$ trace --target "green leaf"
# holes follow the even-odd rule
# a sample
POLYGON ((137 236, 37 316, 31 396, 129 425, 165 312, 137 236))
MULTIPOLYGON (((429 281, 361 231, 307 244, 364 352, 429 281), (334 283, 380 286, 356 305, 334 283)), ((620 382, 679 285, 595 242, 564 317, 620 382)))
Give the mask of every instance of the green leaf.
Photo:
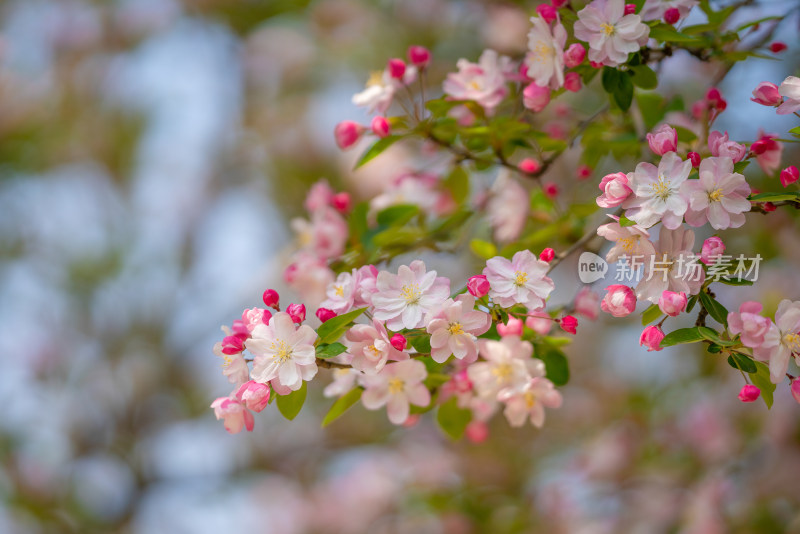
POLYGON ((569 381, 570 375, 568 361, 565 355, 559 350, 555 348, 549 348, 535 355, 544 362, 546 371, 546 377, 550 380, 557 386, 565 385, 569 381))
POLYGON ((663 338, 660 344, 661 347, 668 347, 680 344, 692 343, 701 341, 704 339, 697 327, 693 327, 689 328, 682 328, 669 333, 663 338))
POLYGON ((317 331, 319 338, 318 345, 334 343, 342 336, 347 329, 350 323, 360 316, 367 308, 365 307, 331 318, 320 326, 317 331))
POLYGON ((430 354, 431 352, 430 335, 423 335, 421 336, 415 337, 410 340, 411 345, 417 352, 425 354, 430 354))
POLYGON ((696 304, 698 300, 698 295, 693 295, 688 301, 686 311, 687 314, 690 313, 696 304))
POLYGON ((293 420, 298 414, 302 408, 307 396, 307 382, 303 381, 301 387, 297 390, 285 395, 278 396, 276 402, 280 412, 287 420, 293 420))
POLYGON ((376 219, 379 225, 386 226, 397 226, 405 224, 415 216, 419 211, 419 206, 411 204, 400 204, 387 207, 379 212, 376 219))
POLYGON ((800 126, 796 126, 798 127, 791 128, 788 132, 789 133, 795 137, 800 137, 800 126))
POLYGON ((697 139, 697 135, 689 129, 679 126, 672 126, 676 131, 678 135, 678 141, 685 143, 691 143, 697 139))
POLYGON ((469 176, 462 166, 456 166, 451 173, 447 176, 443 182, 443 184, 450 192, 455 202, 461 204, 468 198, 470 189, 469 176))
POLYGON ((700 301, 702 305, 708 312, 711 317, 721 324, 727 326, 727 321, 728 311, 722 304, 705 292, 700 292, 700 301))
POLYGON ((743 371, 747 373, 756 373, 757 369, 754 361, 751 359, 739 353, 733 352, 727 359, 729 365, 734 368, 743 371))
POLYGON ((632 80, 634 85, 643 89, 650 90, 655 89, 658 85, 658 79, 656 73, 651 68, 646 65, 638 65, 640 66, 631 67, 631 72, 633 73, 632 80))
POLYGON ((569 337, 561 337, 543 336, 542 339, 543 342, 553 347, 559 347, 567 345, 572 343, 573 339, 569 337))
POLYGON ((439 387, 449 381, 450 381, 451 377, 450 375, 439 373, 429 373, 424 382, 425 386, 430 389, 434 389, 439 387))
POLYGON ((472 239, 470 243, 470 248, 473 253, 477 256, 482 259, 487 260, 497 255, 497 250, 496 246, 492 243, 478 239, 472 239))
POLYGON ((773 202, 791 200, 798 200, 800 193, 792 192, 768 192, 764 193, 759 193, 748 198, 752 201, 756 201, 767 202, 765 201, 773 202))
POLYGON ((773 404, 773 395, 776 388, 776 385, 771 382, 769 369, 767 365, 761 362, 754 362, 757 369, 757 373, 751 373, 750 378, 753 384, 761 390, 761 396, 765 403, 769 410, 773 404))
POLYGON ((471 419, 471 410, 459 408, 457 404, 458 398, 454 396, 439 407, 437 415, 437 422, 446 435, 455 441, 460 439, 471 419))
POLYGON ((657 304, 652 304, 642 313, 642 317, 641 321, 643 326, 648 324, 654 321, 662 315, 662 312, 657 304))
POLYGON ((732 278, 719 278, 717 281, 727 285, 736 286, 749 286, 753 285, 753 281, 748 280, 744 279, 732 278))
POLYGON ((640 93, 636 96, 638 106, 641 112, 647 129, 650 130, 663 119, 666 112, 664 98, 660 95, 656 93, 640 93))
POLYGON ((745 161, 740 161, 734 164, 734 172, 739 174, 743 173, 746 168, 748 167, 751 162, 750 160, 743 160, 745 161))
POLYGON ((666 42, 697 42, 699 41, 697 37, 680 33, 670 26, 665 24, 660 24, 652 28, 651 28, 649 37, 657 41, 666 42))
POLYGON ((702 24, 698 24, 686 27, 682 29, 682 33, 686 35, 694 35, 707 32, 712 32, 717 29, 718 25, 709 23, 702 24))
POLYGON ((737 342, 730 340, 722 340, 717 331, 709 327, 699 326, 698 331, 703 338, 716 344, 722 346, 732 346, 737 344, 737 342))
POLYGON ((619 223, 621 227, 628 227, 632 226, 636 224, 635 221, 628 219, 625 215, 621 215, 619 219, 619 223))
POLYGON ((334 357, 346 351, 347 349, 343 344, 337 342, 329 344, 321 345, 316 347, 316 358, 326 359, 334 357))
POLYGON ((321 423, 322 428, 327 426, 340 417, 351 407, 359 401, 364 390, 358 387, 351 390, 335 401, 321 423))
POLYGON ((423 228, 415 227, 408 227, 396 226, 373 235, 372 241, 376 247, 396 248, 409 247, 416 245, 421 239, 425 237, 427 233, 423 228))
POLYGON ((627 72, 622 72, 610 67, 604 67, 602 73, 601 81, 604 89, 612 98, 623 111, 627 111, 632 103, 633 93, 633 83, 631 79, 631 75, 627 72))
POLYGON ((354 168, 354 170, 359 168, 379 155, 390 146, 397 141, 402 138, 402 136, 390 135, 377 141, 361 156, 354 168))

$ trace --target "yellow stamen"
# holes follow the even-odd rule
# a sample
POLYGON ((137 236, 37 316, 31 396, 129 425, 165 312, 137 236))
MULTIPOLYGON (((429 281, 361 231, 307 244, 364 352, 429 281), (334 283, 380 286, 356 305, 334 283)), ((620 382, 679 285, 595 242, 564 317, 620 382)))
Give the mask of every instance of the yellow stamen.
POLYGON ((457 322, 453 323, 452 322, 449 326, 448 331, 451 335, 456 335, 463 334, 464 332, 461 324, 457 322))
POLYGON ((335 286, 334 291, 335 291, 335 295, 339 297, 343 297, 344 293, 344 290, 342 286, 335 286))
POLYGON ((658 182, 651 186, 653 195, 659 198, 664 202, 671 196, 673 192, 670 186, 670 181, 665 179, 663 175, 659 175, 658 182))
POLYGON ((720 188, 708 193, 708 198, 710 202, 718 202, 722 200, 723 195, 722 191, 720 188))
POLYGON ((473 90, 478 91, 482 90, 481 89, 481 85, 476 80, 472 80, 474 81, 469 82, 468 86, 473 90))
POLYGON ((391 378, 388 382, 388 389, 390 394, 396 394, 404 392, 404 385, 405 385, 403 380, 395 377, 396 378, 391 378))
POLYGON ((785 335, 783 339, 783 343, 786 347, 790 349, 792 353, 800 353, 800 334, 796 333, 791 333, 785 335))
POLYGON ((524 285, 528 280, 528 276, 527 273, 520 271, 515 271, 515 279, 514 281, 515 285, 520 286, 524 285))
POLYGON ((493 367, 492 372, 497 379, 497 381, 499 384, 507 381, 513 374, 513 369, 510 365, 506 363, 502 363, 493 367))
POLYGON ((372 71, 366 85, 368 87, 376 85, 383 85, 383 71, 372 71))
POLYGON ((600 25, 603 32, 606 36, 610 36, 614 34, 616 30, 614 26, 608 24, 608 23, 604 23, 600 25))
POLYGON ((528 58, 532 60, 538 62, 544 62, 550 59, 554 52, 554 48, 549 46, 543 41, 537 41, 532 49, 532 53, 528 58))
POLYGON ((291 359, 292 353, 291 349, 286 342, 279 339, 277 343, 273 342, 271 348, 275 353, 272 357, 276 359, 282 364, 291 359))
POLYGON ((640 239, 640 236, 636 235, 618 239, 617 241, 620 245, 625 253, 630 253, 634 251, 640 239))
POLYGON ((536 398, 532 392, 526 392, 524 395, 526 406, 528 410, 532 409, 536 404, 537 401, 536 398))
POLYGON ((408 304, 412 304, 418 302, 421 296, 421 292, 417 284, 412 284, 408 285, 404 285, 401 290, 401 294, 408 304))

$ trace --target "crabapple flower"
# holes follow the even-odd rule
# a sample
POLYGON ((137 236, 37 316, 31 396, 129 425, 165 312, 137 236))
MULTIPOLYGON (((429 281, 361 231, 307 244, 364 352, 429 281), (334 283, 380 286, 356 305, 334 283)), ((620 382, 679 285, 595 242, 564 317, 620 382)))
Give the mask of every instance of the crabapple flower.
POLYGON ((643 24, 640 16, 633 14, 625 15, 625 4, 623 0, 609 0, 601 2, 595 0, 578 12, 578 20, 574 26, 575 38, 589 43, 589 57, 591 61, 614 67, 627 61, 628 54, 639 50, 647 41, 650 29, 647 25, 643 24))
POLYGON ((304 202, 304 206, 307 212, 311 213, 326 206, 330 206, 335 193, 326 180, 322 179, 314 183, 309 190, 304 202))
POLYGON ((387 69, 391 77, 399 80, 403 79, 406 70, 406 66, 405 62, 401 59, 397 58, 392 58, 388 60, 386 69, 387 69))
POLYGON ((241 322, 249 334, 257 324, 267 324, 271 316, 271 311, 260 308, 254 307, 243 312, 241 322))
POLYGON ((290 226, 298 235, 298 240, 302 248, 324 259, 333 258, 341 255, 344 249, 348 233, 347 223, 335 209, 327 206, 312 212, 310 222, 300 218, 293 219, 290 226))
POLYGON ((313 344, 317 337, 316 332, 307 325, 296 326, 288 313, 282 312, 274 314, 267 325, 258 325, 254 330, 251 337, 246 343, 247 350, 254 355, 253 369, 250 376, 253 380, 263 383, 276 379, 279 384, 294 391, 301 387, 304 380, 309 381, 317 374, 316 353, 313 344))
POLYGON ((351 363, 352 367, 367 374, 379 373, 389 360, 404 360, 409 358, 408 354, 400 351, 393 345, 383 324, 375 318, 371 325, 365 324, 357 324, 345 333, 346 344, 348 351, 353 357, 351 363))
POLYGON ((604 176, 600 182, 599 187, 602 193, 596 200, 597 205, 604 208, 610 208, 620 206, 633 192, 629 184, 629 176, 621 172, 604 176))
POLYGON ((661 229, 654 256, 648 261, 644 261, 644 273, 636 288, 637 297, 657 304, 664 291, 684 292, 688 295, 697 294, 706 278, 702 267, 695 261, 700 258, 692 252, 695 238, 693 231, 684 227, 680 227, 675 230, 661 229))
POLYGON ((619 284, 615 284, 607 287, 607 292, 600 304, 601 309, 605 312, 610 314, 615 317, 624 317, 632 313, 635 309, 637 300, 632 288, 619 284))
POLYGON ((578 319, 571 315, 565 315, 559 322, 561 328, 568 333, 575 335, 578 324, 578 319))
POLYGON ((576 294, 574 305, 575 312, 589 319, 594 320, 598 319, 598 311, 600 307, 600 296, 588 287, 584 287, 576 294))
POLYGON ((536 10, 540 17, 548 24, 552 22, 557 19, 557 12, 553 5, 545 4, 541 4, 537 6, 536 10))
POLYGON ((538 113, 544 109, 550 102, 550 89, 532 82, 523 90, 523 104, 526 108, 538 113))
POLYGON ((372 296, 377 290, 377 281, 378 269, 373 265, 365 265, 354 271, 352 276, 356 279, 355 286, 353 307, 358 308, 369 306, 371 305, 372 296))
POLYGON ((773 174, 779 168, 783 150, 783 143, 776 140, 778 135, 772 134, 762 134, 761 138, 750 146, 751 153, 755 155, 758 164, 766 174, 773 174))
POLYGON ((391 345, 397 350, 403 352, 406 348, 408 343, 406 337, 399 333, 395 333, 392 337, 390 341, 391 345))
POLYGON ((536 310, 544 307, 545 301, 554 288, 553 280, 546 276, 550 264, 536 258, 530 250, 523 250, 514 254, 511 260, 499 256, 489 259, 483 272, 490 284, 489 295, 493 301, 502 307, 507 308, 517 304, 523 304, 530 310, 536 310))
POLYGON ((246 408, 251 410, 257 413, 262 411, 268 404, 270 396, 270 387, 266 384, 264 384, 251 380, 241 385, 236 391, 235 394, 236 399, 245 404, 246 408))
POLYGON ((781 84, 779 88, 779 94, 786 99, 778 108, 776 112, 780 115, 790 114, 800 110, 800 78, 793 76, 788 76, 781 84))
POLYGON ((477 394, 484 399, 494 400, 501 390, 508 387, 521 387, 533 377, 540 377, 545 375, 543 361, 532 359, 533 347, 530 342, 521 340, 517 337, 506 337, 498 341, 483 339, 478 340, 480 355, 486 360, 476 362, 467 367, 467 374, 477 394))
POLYGON ((626 212, 626 216, 641 226, 648 228, 652 226, 660 220, 666 228, 673 230, 679 227, 688 206, 687 200, 680 192, 681 185, 685 182, 692 168, 691 161, 682 159, 674 152, 669 152, 662 157, 658 167, 646 162, 639 163, 635 171, 629 175, 630 186, 635 196, 627 199, 622 205, 626 212))
POLYGON ((574 92, 578 92, 582 87, 582 82, 579 73, 575 72, 570 72, 564 75, 564 87, 567 91, 574 92))
POLYGON ((385 271, 379 272, 376 286, 377 292, 372 295, 373 316, 380 321, 385 321, 388 328, 394 330, 418 328, 424 326, 424 315, 438 309, 447 299, 450 293, 450 281, 446 278, 437 276, 436 271, 426 272, 425 264, 420 260, 415 260, 409 266, 401 265, 396 275, 385 271))
POLYGON ((364 374, 352 368, 338 368, 333 370, 333 381, 324 388, 323 394, 326 398, 331 397, 338 397, 347 393, 355 387, 357 379, 364 374))
POLYGON ((330 201, 330 205, 339 212, 345 214, 350 211, 350 208, 352 203, 351 198, 349 193, 345 192, 341 192, 333 195, 330 201))
POLYGON ((579 43, 572 43, 564 53, 564 63, 567 68, 572 68, 581 64, 584 60, 586 56, 586 50, 584 46, 579 43))
POLYGON ((640 337, 640 346, 646 346, 648 351, 659 351, 663 348, 659 345, 665 336, 665 335, 659 326, 649 326, 645 328, 640 337))
POLYGON ((375 73, 368 80, 366 89, 352 97, 352 103, 358 106, 367 107, 369 113, 385 113, 391 105, 395 92, 404 86, 412 83, 416 80, 417 70, 415 66, 409 66, 405 69, 402 79, 396 79, 392 74, 388 68, 381 72, 375 73))
POLYGON ((210 407, 214 409, 215 415, 217 420, 224 419, 224 426, 227 432, 234 434, 239 433, 244 427, 248 431, 252 431, 254 427, 254 417, 240 400, 234 398, 220 397, 215 400, 210 407))
POLYGON ((701 161, 701 157, 699 153, 692 151, 687 154, 688 159, 692 162, 693 169, 699 167, 699 165, 701 161))
POLYGON ((743 402, 748 403, 756 401, 760 395, 761 391, 758 387, 753 385, 747 384, 742 387, 738 395, 739 400, 743 402))
POLYGON ((306 310, 305 305, 301 304, 291 304, 287 307, 286 311, 292 319, 294 323, 300 324, 305 320, 306 314, 306 310))
POLYGON ((548 263, 553 260, 555 256, 555 252, 554 249, 548 247, 548 248, 543 249, 539 256, 539 259, 548 263))
POLYGON ((780 106, 783 102, 783 97, 780 95, 778 86, 773 83, 764 81, 758 84, 758 85, 752 92, 753 96, 750 101, 766 106, 775 107, 780 106))
POLYGON ((470 277, 467 286, 467 288, 470 294, 477 298, 481 298, 489 293, 490 289, 490 285, 485 275, 478 275, 470 277))
POLYGON ((355 145, 359 140, 366 129, 354 121, 346 120, 337 124, 334 130, 334 135, 336 142, 340 149, 345 150, 355 145))
POLYGON ((429 405, 431 400, 429 391, 423 383, 428 374, 424 364, 417 360, 407 360, 386 365, 378 374, 361 376, 361 382, 365 389, 360 400, 368 410, 377 410, 386 404, 389 420, 396 425, 403 424, 409 416, 410 404, 422 407, 429 405))
POLYGON ((624 256, 631 257, 635 256, 648 257, 655 253, 655 249, 653 244, 649 239, 650 235, 647 230, 638 225, 628 226, 624 227, 619 224, 619 217, 612 215, 607 216, 615 221, 598 227, 597 234, 616 244, 607 252, 605 259, 609 262, 615 262, 624 256))
POLYGON ((506 405, 503 413, 512 427, 519 427, 523 425, 528 418, 536 428, 541 428, 545 420, 545 407, 552 408, 559 408, 562 403, 562 396, 555 388, 551 380, 538 376, 532 378, 529 382, 520 388, 506 388, 498 394, 498 400, 506 405))
POLYGON ((800 173, 797 167, 793 165, 786 168, 781 171, 780 175, 780 179, 781 183, 784 188, 793 183, 797 182, 800 177, 800 173))
POLYGON ((278 292, 272 289, 268 289, 264 291, 262 298, 266 306, 271 307, 277 310, 279 307, 279 300, 280 300, 278 292))
MULTIPOLYGON (((551 28, 548 21, 540 17, 531 17, 531 21, 533 25, 528 35, 528 50, 524 62, 527 67, 527 76, 540 86, 556 89, 564 85, 564 48, 567 38, 567 34, 563 25, 559 21, 551 28)), ((553 19, 557 18, 553 13, 553 19)))
POLYGON ((543 311, 533 311, 528 314, 525 321, 525 325, 539 335, 547 335, 550 331, 554 323, 553 319, 551 318, 549 314, 543 311))
POLYGON ((682 18, 686 16, 691 9, 698 4, 698 0, 646 0, 642 8, 641 15, 643 21, 648 21, 664 19, 668 11, 673 9, 676 10, 678 18, 674 19, 668 23, 673 24, 682 18))
POLYGON ((796 363, 800 364, 800 301, 792 301, 785 299, 780 302, 776 312, 774 324, 770 325, 770 329, 765 336, 763 344, 752 351, 757 360, 769 361, 770 378, 773 383, 779 383, 784 377, 788 368, 789 358, 794 355, 796 363))
POLYGON ((514 336, 521 337, 523 333, 523 323, 521 320, 511 316, 509 318, 506 324, 498 323, 496 327, 498 333, 501 337, 514 336))
POLYGON ((338 315, 335 312, 329 309, 325 308, 319 308, 315 313, 316 317, 320 320, 321 323, 324 323, 338 315))
POLYGON ((677 150, 677 145, 678 139, 676 130, 667 124, 663 124, 646 135, 649 147, 655 154, 662 156, 668 152, 673 152, 677 150))
POLYGON ((431 51, 424 47, 419 45, 411 45, 407 51, 407 57, 412 64, 421 69, 426 67, 430 63, 431 57, 431 51))
POLYGON ((525 158, 519 163, 518 167, 520 171, 529 174, 533 174, 537 172, 541 169, 541 164, 537 160, 530 158, 525 158))
POLYGON ((222 367, 223 369, 223 375, 227 377, 230 382, 238 386, 248 381, 250 371, 246 361, 240 352, 233 354, 225 354, 223 351, 223 343, 219 342, 213 347, 213 353, 223 359, 222 367))
POLYGON ((658 302, 658 306, 661 312, 671 317, 675 317, 685 310, 688 302, 687 295, 683 292, 678 293, 667 290, 663 292, 658 302))
POLYGON ((370 127, 373 133, 378 137, 383 138, 388 136, 391 131, 391 127, 388 120, 384 116, 377 115, 372 119, 370 127))
POLYGON ((520 185, 518 181, 513 179, 507 169, 502 169, 491 189, 491 195, 486 208, 489 220, 494 232, 495 239, 503 244, 516 240, 520 235, 527 220, 530 202, 528 192, 520 185))
POLYGON ((729 140, 727 131, 723 134, 717 131, 712 131, 708 137, 708 146, 712 156, 719 157, 730 157, 735 164, 743 159, 747 152, 746 146, 742 144, 729 140))
POLYGON ((452 354, 456 359, 471 362, 478 357, 477 336, 489 331, 492 321, 488 313, 474 309, 475 299, 472 295, 462 294, 454 300, 448 299, 437 312, 425 318, 428 323, 426 330, 430 334, 431 354, 432 359, 438 363, 444 363, 452 354))
POLYGON ((740 335, 741 342, 747 347, 754 348, 760 347, 765 342, 765 338, 773 323, 767 318, 760 315, 763 308, 759 302, 751 301, 746 301, 740 305, 739 312, 729 312, 728 317, 728 327, 730 332, 735 335, 740 335))
POLYGON ((325 291, 327 287, 334 279, 334 273, 328 266, 325 260, 307 251, 302 251, 293 257, 294 261, 284 270, 284 278, 291 288, 295 290, 305 302, 312 306, 317 306, 325 297, 325 291))
POLYGON ((358 275, 355 269, 351 273, 345 272, 339 274, 334 282, 327 287, 326 292, 327 298, 319 306, 333 311, 335 314, 340 315, 353 309, 356 293, 358 281, 358 275))
POLYGON ((716 236, 713 236, 706 239, 702 245, 701 254, 701 260, 705 265, 710 265, 716 262, 718 257, 724 253, 726 247, 722 239, 716 236))
POLYGON ((750 211, 751 205, 747 198, 751 191, 743 175, 734 172, 733 160, 726 157, 711 157, 703 160, 699 166, 699 180, 688 180, 683 183, 682 191, 689 199, 689 208, 685 214, 686 221, 690 226, 699 227, 708 221, 713 228, 718 230, 741 227, 745 221, 745 213, 750 211))
POLYGON ((457 62, 458 72, 449 74, 443 84, 444 93, 457 100, 473 100, 486 109, 487 113, 491 113, 496 106, 501 102, 508 92, 504 72, 509 62, 508 58, 499 56, 494 50, 486 49, 481 55, 477 64, 462 58, 457 62))

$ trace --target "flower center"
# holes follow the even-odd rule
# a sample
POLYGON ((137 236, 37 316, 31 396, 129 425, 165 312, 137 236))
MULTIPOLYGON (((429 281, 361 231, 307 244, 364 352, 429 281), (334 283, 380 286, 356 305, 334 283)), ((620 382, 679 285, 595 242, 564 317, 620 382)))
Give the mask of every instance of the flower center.
POLYGON ((291 359, 292 354, 292 350, 286 342, 282 340, 278 340, 277 343, 273 341, 271 348, 275 353, 272 357, 276 359, 282 364, 286 362, 291 359))
POLYGON ((531 59, 536 62, 546 62, 553 54, 554 48, 549 46, 543 41, 537 41, 535 45, 532 50, 532 54, 530 58, 531 59))
POLYGON ((456 322, 449 324, 448 332, 452 335, 457 335, 462 334, 464 333, 463 328, 461 324, 457 322, 456 322))
POLYGON ((722 190, 723 189, 720 188, 708 193, 708 198, 710 202, 717 202, 721 201, 723 196, 722 190))
POLYGON ((532 409, 536 404, 536 399, 535 395, 531 392, 525 392, 524 397, 525 403, 528 410, 532 409))
POLYGON ((334 291, 336 296, 339 297, 343 297, 344 293, 344 291, 343 286, 335 286, 334 291))
POLYGON ((601 28, 602 30, 604 35, 608 37, 614 35, 614 34, 616 30, 614 26, 607 23, 603 23, 601 24, 601 28))
POLYGON ((528 277, 527 273, 520 271, 515 271, 515 275, 514 284, 518 286, 522 286, 523 285, 528 281, 528 277))
POLYGON ((373 71, 370 76, 367 82, 367 87, 378 85, 379 86, 383 85, 383 73, 380 71, 373 71))
POLYGON ((374 345, 376 344, 373 344, 367 347, 367 351, 371 352, 373 358, 378 358, 381 353, 381 351, 374 345))
POLYGON ((800 334, 796 333, 791 333, 785 335, 783 339, 783 344, 793 353, 800 353, 800 334))
POLYGON ((640 236, 628 236, 630 237, 621 238, 617 240, 624 252, 628 253, 633 252, 640 239, 640 236))
POLYGON ((481 86, 480 84, 477 80, 473 80, 468 83, 469 88, 475 91, 481 91, 481 86))
POLYGON ((496 378, 498 383, 503 383, 507 381, 511 376, 513 372, 511 365, 506 363, 496 365, 492 368, 492 372, 496 378))
POLYGON ((405 384, 403 380, 395 377, 388 380, 388 389, 390 394, 398 394, 403 392, 405 384))
POLYGON ((403 297, 408 304, 414 304, 418 302, 421 296, 421 292, 417 284, 410 284, 408 285, 404 285, 401 290, 401 293, 403 297))
POLYGON ((665 179, 663 175, 660 175, 657 182, 651 186, 653 195, 659 198, 662 202, 666 202, 667 199, 671 196, 673 191, 670 186, 670 181, 665 179))

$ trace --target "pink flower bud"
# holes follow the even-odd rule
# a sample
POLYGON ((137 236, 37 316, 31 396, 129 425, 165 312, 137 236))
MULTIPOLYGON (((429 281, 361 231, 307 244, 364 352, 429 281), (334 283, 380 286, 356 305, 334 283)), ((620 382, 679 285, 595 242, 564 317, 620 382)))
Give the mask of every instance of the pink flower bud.
POLYGON ((365 129, 364 127, 353 121, 346 120, 337 124, 334 131, 335 140, 340 149, 344 150, 353 146, 360 138, 365 129))
POLYGON ((298 324, 302 323, 305 319, 306 315, 306 307, 302 304, 291 304, 287 307, 286 311, 291 317, 293 322, 298 324))
POLYGON ((551 0, 551 4, 557 9, 563 7, 570 0, 551 0))
POLYGON ((525 325, 532 330, 540 335, 547 335, 551 329, 554 321, 547 312, 530 312, 525 321, 525 325))
POLYGON ((635 14, 636 10, 636 5, 634 4, 625 4, 624 9, 624 15, 626 15, 635 14))
POLYGON ((272 316, 272 313, 268 310, 264 309, 266 310, 263 310, 262 319, 262 323, 265 324, 269 324, 269 322, 272 316))
POLYGON ((489 437, 489 429, 487 423, 483 421, 474 420, 467 424, 465 431, 466 437, 473 443, 482 443, 489 437))
POLYGON ((700 164, 701 160, 701 157, 699 153, 695 152, 689 152, 687 156, 690 161, 691 161, 694 168, 698 168, 700 164))
POLYGON ((703 242, 700 259, 704 264, 709 265, 715 263, 717 257, 721 256, 725 252, 726 247, 722 239, 716 236, 713 236, 708 238, 703 242))
POLYGON ((604 67, 604 64, 601 62, 590 61, 590 65, 591 67, 596 69, 600 69, 604 67))
POLYGON ((223 337, 222 346, 222 353, 228 355, 233 355, 241 353, 244 349, 244 339, 240 336, 234 335, 223 337))
POLYGON ((544 184, 542 188, 545 195, 552 199, 556 198, 560 191, 557 185, 553 183, 544 184))
POLYGON ((540 112, 547 106, 550 101, 550 88, 540 86, 535 83, 530 83, 523 91, 523 103, 525 107, 535 112, 540 112))
POLYGON ((539 171, 542 165, 536 160, 531 158, 525 158, 519 163, 518 167, 520 171, 529 174, 533 174, 539 171))
POLYGON ((594 170, 587 165, 583 164, 578 166, 576 173, 579 180, 583 180, 589 178, 594 170))
POLYGON ((318 319, 323 323, 337 316, 335 312, 329 309, 325 308, 319 308, 315 314, 318 319))
POLYGON ((659 351, 663 348, 659 346, 665 335, 659 326, 649 326, 645 328, 640 337, 640 346, 646 346, 648 351, 659 351))
POLYGON ((262 411, 268 405, 270 397, 270 389, 269 385, 250 380, 239 387, 235 393, 235 397, 249 409, 257 413, 262 411))
POLYGON ((632 289, 627 286, 619 284, 616 284, 606 287, 607 292, 600 304, 601 309, 605 312, 610 314, 615 317, 624 317, 630 314, 635 310, 637 299, 632 289))
POLYGON ((586 50, 584 46, 578 43, 573 43, 564 53, 564 63, 567 68, 572 68, 578 66, 584 61, 586 54, 586 50))
POLYGON ((656 155, 663 155, 669 152, 673 152, 677 150, 677 143, 678 141, 677 130, 666 124, 663 124, 646 135, 647 140, 650 148, 656 155))
POLYGON ((721 112, 725 110, 727 106, 727 101, 721 97, 721 93, 718 89, 714 88, 710 88, 707 92, 705 97, 706 101, 710 108, 715 109, 721 112))
POLYGON ((342 213, 348 213, 351 207, 351 198, 349 193, 345 192, 341 192, 334 195, 331 199, 331 204, 333 208, 342 213))
MULTIPOLYGON (((239 320, 234 320, 232 326, 232 330, 235 335, 244 339, 248 337, 251 330, 250 325, 251 321, 248 319, 247 321, 239 320)), ((248 314, 247 310, 242 316, 248 314)))
POLYGON ((556 10, 552 5, 546 4, 539 4, 536 9, 537 12, 548 24, 557 19, 557 14, 556 10))
POLYGON ((419 68, 424 68, 430 63, 431 57, 431 52, 425 47, 417 45, 411 45, 407 51, 407 57, 411 63, 419 68))
POLYGON ((794 378, 791 382, 790 390, 793 397, 796 402, 800 403, 800 380, 794 378))
POLYGON ((777 207, 776 205, 771 202, 766 202, 762 205, 762 209, 766 212, 772 212, 776 211, 777 207))
POLYGON ((381 138, 387 137, 390 133, 391 129, 389 122, 385 117, 381 116, 375 116, 372 120, 371 125, 371 129, 373 133, 377 136, 381 138))
POLYGON ((618 173, 610 174, 602 178, 599 188, 603 193, 596 199, 596 203, 603 208, 609 208, 616 207, 622 204, 633 192, 629 184, 628 176, 625 173, 619 172, 618 173))
POLYGON ((578 325, 578 321, 575 317, 570 315, 566 315, 559 321, 561 328, 568 333, 572 334, 576 334, 576 330, 578 325))
POLYGON ((780 175, 780 179, 781 183, 784 188, 793 183, 797 182, 800 176, 798 170, 797 166, 789 166, 781 171, 780 175))
POLYGON ((596 320, 598 316, 600 303, 600 296, 587 286, 581 289, 576 295, 574 304, 575 312, 591 320, 596 320))
POLYGON ((712 156, 719 157, 729 157, 736 163, 742 160, 745 156, 747 152, 746 146, 730 140, 727 131, 723 134, 718 131, 713 131, 709 134, 707 143, 712 156))
POLYGON ((401 333, 397 333, 392 336, 390 342, 392 346, 399 351, 404 351, 407 346, 407 340, 401 333))
POLYGON ((746 403, 752 402, 756 401, 759 397, 761 392, 758 387, 753 385, 748 384, 743 386, 738 395, 739 400, 746 403))
POLYGON ((574 92, 578 92, 582 87, 582 83, 580 75, 576 72, 567 72, 564 77, 564 86, 567 91, 574 92))
POLYGON ((674 317, 677 316, 686 309, 688 300, 685 292, 676 292, 665 290, 659 299, 658 305, 660 310, 667 315, 674 317))
POLYGON ((401 59, 397 58, 393 58, 388 61, 387 65, 387 69, 391 77, 399 80, 403 78, 406 70, 406 66, 405 62, 401 59))
POLYGON ((555 251, 551 248, 546 248, 539 254, 539 259, 543 261, 548 262, 552 261, 555 256, 555 251))
POLYGON ((279 309, 279 300, 280 300, 278 292, 272 289, 267 289, 263 294, 263 301, 267 307, 271 307, 275 309, 279 309))
POLYGON ((775 41, 769 45, 770 50, 774 53, 779 53, 787 49, 789 47, 784 43, 779 41, 775 41))
POLYGON ((471 277, 468 282, 467 287, 470 294, 477 298, 481 298, 489 293, 490 287, 490 283, 485 275, 477 275, 471 277))
POLYGON ((664 13, 664 21, 668 24, 673 25, 679 21, 681 17, 680 11, 675 7, 667 9, 664 13))
POLYGON ((783 102, 783 97, 780 95, 778 86, 773 83, 764 81, 758 84, 758 85, 752 92, 753 96, 750 100, 762 105, 775 107, 780 106, 783 102))
POLYGON ((507 324, 498 323, 496 328, 498 333, 501 337, 516 336, 521 337, 523 332, 523 323, 520 319, 510 316, 509 316, 507 324))

